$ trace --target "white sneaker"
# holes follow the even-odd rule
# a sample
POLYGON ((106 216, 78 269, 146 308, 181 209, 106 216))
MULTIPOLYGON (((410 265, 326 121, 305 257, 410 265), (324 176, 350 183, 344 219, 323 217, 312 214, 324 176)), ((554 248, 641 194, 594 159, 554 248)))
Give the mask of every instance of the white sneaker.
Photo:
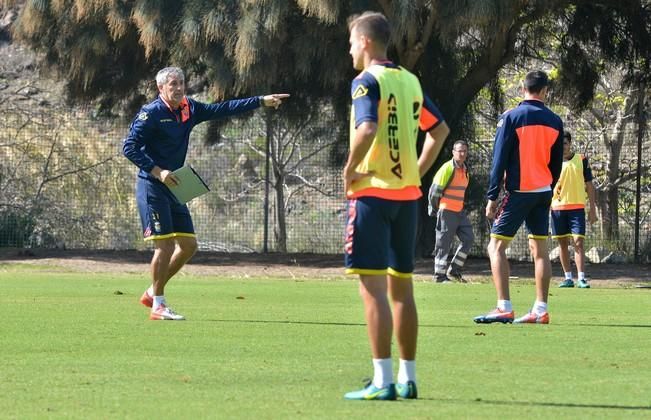
POLYGON ((150 314, 150 320, 185 320, 185 317, 181 315, 176 313, 170 308, 164 305, 160 305, 156 310, 152 310, 150 314))

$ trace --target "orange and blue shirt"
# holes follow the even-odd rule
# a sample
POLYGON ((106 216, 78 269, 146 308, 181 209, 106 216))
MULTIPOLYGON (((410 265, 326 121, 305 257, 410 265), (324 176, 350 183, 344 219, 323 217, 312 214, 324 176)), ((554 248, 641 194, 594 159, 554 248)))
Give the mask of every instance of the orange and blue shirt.
POLYGON ((212 104, 207 104, 185 97, 178 109, 174 110, 160 97, 159 97, 150 103, 142 107, 131 124, 128 135, 123 141, 123 154, 140 169, 138 176, 150 180, 156 180, 150 173, 155 166, 172 171, 181 168, 184 164, 188 149, 190 133, 194 126, 205 121, 233 115, 258 108, 262 102, 262 97, 255 97, 231 100, 212 104))
POLYGON ((553 189, 560 175, 563 158, 563 124, 561 118, 548 108, 539 100, 524 100, 515 108, 506 112, 500 117, 494 143, 493 160, 489 181, 489 186, 486 197, 491 200, 497 199, 502 183, 507 191, 533 192, 553 189))
POLYGON ((439 110, 428 97, 424 95, 417 77, 405 69, 390 62, 383 63, 371 65, 353 80, 351 87, 352 106, 351 113, 351 143, 354 138, 356 127, 365 122, 373 122, 378 124, 376 136, 364 159, 356 169, 361 172, 373 172, 373 176, 366 177, 352 184, 347 194, 348 198, 373 197, 400 201, 418 199, 421 195, 416 146, 418 130, 429 131, 444 121, 439 110))

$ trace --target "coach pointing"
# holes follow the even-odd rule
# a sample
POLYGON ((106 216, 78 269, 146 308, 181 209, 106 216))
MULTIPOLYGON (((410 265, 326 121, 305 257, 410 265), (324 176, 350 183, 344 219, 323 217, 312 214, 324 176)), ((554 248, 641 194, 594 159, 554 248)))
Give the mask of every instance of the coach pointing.
POLYGON ((184 320, 184 316, 174 312, 167 304, 164 294, 166 284, 190 259, 197 250, 197 241, 190 213, 186 205, 178 202, 167 187, 179 183, 172 172, 185 164, 191 130, 198 124, 206 121, 237 114, 264 106, 277 108, 289 94, 275 94, 227 101, 211 104, 202 103, 185 96, 185 80, 183 70, 175 67, 167 67, 157 72, 156 79, 159 95, 154 101, 142 107, 131 124, 128 136, 123 140, 123 154, 139 168, 136 184, 136 198, 142 225, 144 239, 154 243, 154 253, 151 263, 152 284, 142 295, 140 302, 151 309, 150 320, 184 320))

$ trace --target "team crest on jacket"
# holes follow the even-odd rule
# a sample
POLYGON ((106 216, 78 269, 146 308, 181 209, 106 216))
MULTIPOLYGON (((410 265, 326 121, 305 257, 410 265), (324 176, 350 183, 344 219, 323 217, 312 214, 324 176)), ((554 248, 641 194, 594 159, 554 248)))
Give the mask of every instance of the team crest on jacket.
POLYGON ((148 118, 148 114, 145 112, 140 112, 137 117, 138 120, 142 121, 146 121, 148 118))
POLYGON ((364 96, 368 93, 368 89, 362 85, 359 85, 355 90, 353 93, 352 98, 353 100, 364 96))

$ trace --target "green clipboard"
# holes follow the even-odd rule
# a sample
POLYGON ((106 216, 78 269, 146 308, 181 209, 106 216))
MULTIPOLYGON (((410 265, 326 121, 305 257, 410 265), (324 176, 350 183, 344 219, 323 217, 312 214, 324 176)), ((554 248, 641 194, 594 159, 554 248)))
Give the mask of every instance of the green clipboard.
POLYGON ((185 204, 193 199, 209 192, 210 190, 208 186, 196 171, 190 166, 187 165, 172 172, 179 181, 179 184, 175 186, 167 186, 181 204, 185 204))

